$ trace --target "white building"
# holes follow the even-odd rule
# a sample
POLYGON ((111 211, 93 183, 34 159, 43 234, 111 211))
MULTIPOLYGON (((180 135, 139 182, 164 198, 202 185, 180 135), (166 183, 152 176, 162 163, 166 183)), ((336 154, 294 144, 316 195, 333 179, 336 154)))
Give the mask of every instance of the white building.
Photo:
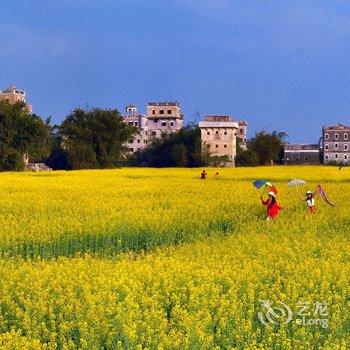
POLYGON ((183 116, 181 113, 180 103, 176 102, 150 102, 147 106, 147 115, 138 113, 136 106, 130 105, 126 107, 126 113, 124 116, 125 123, 137 127, 137 132, 133 141, 127 145, 131 153, 135 152, 144 148, 151 142, 165 134, 168 134, 179 131, 183 126, 183 116))

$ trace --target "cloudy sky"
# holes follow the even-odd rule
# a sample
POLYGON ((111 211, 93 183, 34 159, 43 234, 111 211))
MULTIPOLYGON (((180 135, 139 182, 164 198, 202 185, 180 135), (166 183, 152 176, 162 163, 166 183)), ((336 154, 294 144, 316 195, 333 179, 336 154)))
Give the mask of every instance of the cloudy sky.
POLYGON ((323 124, 350 123, 350 0, 269 0, 59 0, 8 0, 1 3, 0 16, 0 88, 6 88, 11 82, 27 91, 27 99, 36 113, 44 117, 52 115, 54 122, 60 122, 74 107, 108 107, 123 110, 125 105, 131 102, 136 104, 143 113, 148 100, 179 100, 187 121, 195 120, 197 111, 202 118, 206 114, 230 114, 236 118, 248 120, 250 135, 259 129, 286 131, 291 142, 317 142, 323 124))

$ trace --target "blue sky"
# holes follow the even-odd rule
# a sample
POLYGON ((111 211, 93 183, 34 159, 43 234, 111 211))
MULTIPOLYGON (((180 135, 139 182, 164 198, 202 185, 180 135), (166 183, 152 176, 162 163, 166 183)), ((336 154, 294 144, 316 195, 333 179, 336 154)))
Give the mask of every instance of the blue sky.
POLYGON ((2 2, 0 12, 0 87, 4 88, 11 83, 27 91, 27 99, 36 113, 44 117, 52 115, 54 121, 59 122, 75 107, 96 106, 123 109, 126 104, 134 102, 143 113, 148 100, 179 100, 187 121, 194 120, 197 110, 202 118, 205 114, 231 114, 237 119, 248 120, 250 134, 261 129, 287 131, 290 142, 317 142, 323 124, 350 123, 350 2, 346 0, 255 1, 247 0, 62 0, 10 0, 2 2))

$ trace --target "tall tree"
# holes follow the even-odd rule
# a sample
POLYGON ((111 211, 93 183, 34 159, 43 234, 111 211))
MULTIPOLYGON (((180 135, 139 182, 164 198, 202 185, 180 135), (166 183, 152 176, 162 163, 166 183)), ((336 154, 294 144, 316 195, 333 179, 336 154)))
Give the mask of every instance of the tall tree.
POLYGON ((254 134, 256 135, 248 142, 248 151, 256 154, 258 159, 259 165, 267 165, 273 162, 280 162, 283 154, 284 143, 283 142, 284 138, 287 136, 285 132, 281 132, 273 131, 272 133, 268 133, 265 131, 261 131, 254 134))
POLYGON ((117 110, 95 108, 91 110, 87 111, 80 109, 76 109, 69 115, 65 119, 60 127, 60 136, 62 139, 62 149, 66 152, 68 161, 71 169, 96 168, 109 168, 116 167, 126 155, 127 150, 125 143, 131 141, 136 130, 135 127, 127 125, 117 110))
POLYGON ((42 161, 48 155, 49 151, 47 145, 50 133, 48 127, 40 117, 30 113, 25 103, 19 102, 12 104, 5 100, 0 102, 0 170, 22 170, 24 167, 24 155, 28 154, 30 159, 36 161, 42 161))

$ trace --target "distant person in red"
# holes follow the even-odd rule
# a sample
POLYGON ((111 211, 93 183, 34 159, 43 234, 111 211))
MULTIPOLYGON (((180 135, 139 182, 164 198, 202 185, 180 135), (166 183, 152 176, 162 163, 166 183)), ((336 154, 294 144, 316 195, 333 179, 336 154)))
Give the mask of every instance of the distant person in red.
POLYGON ((268 195, 268 199, 264 201, 262 196, 260 197, 262 204, 266 206, 267 210, 267 219, 268 221, 273 220, 276 218, 279 213, 279 211, 283 209, 277 202, 275 197, 275 193, 273 192, 269 192, 268 195))
POLYGON ((204 169, 201 173, 200 179, 206 179, 207 175, 207 173, 204 169))

